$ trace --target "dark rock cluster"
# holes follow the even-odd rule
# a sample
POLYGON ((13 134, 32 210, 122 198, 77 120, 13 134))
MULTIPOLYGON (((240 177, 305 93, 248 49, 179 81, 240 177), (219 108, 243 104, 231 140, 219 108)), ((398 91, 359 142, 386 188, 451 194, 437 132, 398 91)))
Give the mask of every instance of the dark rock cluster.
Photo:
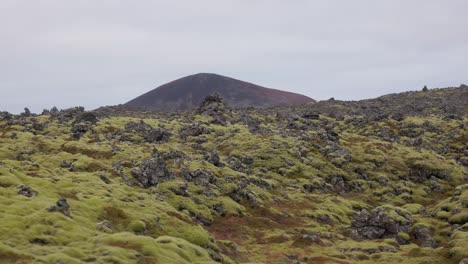
POLYGON ((197 110, 197 113, 203 115, 212 117, 213 119, 211 122, 214 124, 222 125, 226 125, 229 118, 230 109, 224 101, 224 100, 219 94, 215 93, 207 96, 202 102, 197 110))
POLYGON ((135 179, 138 185, 144 188, 149 188, 147 187, 155 186, 162 182, 170 180, 174 178, 174 174, 167 166, 165 161, 162 157, 158 152, 154 152, 152 159, 144 160, 139 167, 136 167, 131 170, 131 174, 135 179))
POLYGON ((59 212, 70 218, 72 217, 70 211, 70 206, 67 201, 67 199, 63 196, 61 196, 57 201, 55 205, 50 206, 48 209, 49 212, 59 212))
POLYGON ((375 239, 392 237, 396 238, 400 232, 404 233, 408 233, 410 228, 414 222, 414 219, 411 214, 400 209, 396 208, 377 207, 371 210, 370 212, 364 209, 355 215, 352 225, 352 237, 355 239, 375 239))
POLYGON ((131 135, 135 134, 141 136, 146 142, 153 143, 162 143, 167 142, 172 134, 167 130, 161 127, 154 128, 150 125, 141 120, 140 122, 131 122, 127 123, 125 127, 124 136, 122 140, 128 139, 131 135))
POLYGON ((196 170, 191 172, 187 170, 183 170, 182 173, 182 177, 186 180, 190 182, 194 182, 196 185, 203 186, 207 186, 211 184, 215 184, 217 182, 217 178, 213 173, 208 170, 204 169, 198 169, 196 170))

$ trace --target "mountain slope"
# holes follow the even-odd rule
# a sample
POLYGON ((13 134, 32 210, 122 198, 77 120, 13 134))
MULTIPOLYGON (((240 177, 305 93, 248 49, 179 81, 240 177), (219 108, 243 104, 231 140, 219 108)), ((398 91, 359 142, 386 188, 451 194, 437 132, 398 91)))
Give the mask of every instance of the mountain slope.
POLYGON ((127 106, 149 110, 166 111, 185 110, 197 107, 208 94, 219 93, 227 102, 231 107, 266 107, 282 105, 293 105, 302 104, 315 101, 308 97, 298 94, 263 87, 250 83, 227 77, 215 74, 205 73, 200 73, 179 79, 163 85, 126 103, 127 106))

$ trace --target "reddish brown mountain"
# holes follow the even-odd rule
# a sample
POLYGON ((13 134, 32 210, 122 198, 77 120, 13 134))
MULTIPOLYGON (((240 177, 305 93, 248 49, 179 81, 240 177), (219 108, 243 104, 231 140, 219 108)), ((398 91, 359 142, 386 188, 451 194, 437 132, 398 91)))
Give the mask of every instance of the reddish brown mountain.
POLYGON ((128 102, 124 105, 128 106, 148 110, 166 111, 185 110, 196 108, 206 96, 215 93, 220 94, 231 107, 266 107, 282 105, 294 105, 315 102, 311 98, 298 94, 263 87, 250 83, 227 77, 215 74, 205 73, 200 73, 179 79, 163 85, 128 102))

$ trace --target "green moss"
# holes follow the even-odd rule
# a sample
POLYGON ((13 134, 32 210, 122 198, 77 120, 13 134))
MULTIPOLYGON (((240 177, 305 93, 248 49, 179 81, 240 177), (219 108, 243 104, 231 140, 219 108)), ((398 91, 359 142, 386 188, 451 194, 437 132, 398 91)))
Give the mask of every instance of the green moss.
MULTIPOLYGON (((47 129, 35 135, 27 131, 32 125, 8 125, 0 120, 0 258, 7 263, 209 263, 214 261, 230 263, 232 259, 239 262, 284 263, 287 256, 296 256, 300 261, 314 263, 455 263, 465 257, 467 236, 459 229, 452 229, 452 224, 466 224, 466 204, 468 193, 465 182, 466 168, 454 161, 462 162, 468 131, 462 126, 467 120, 447 120, 440 116, 424 117, 410 117, 401 122, 391 119, 367 123, 366 117, 348 116, 343 122, 321 114, 320 120, 296 119, 295 124, 306 128, 300 130, 287 128, 288 122, 270 113, 265 114, 250 110, 271 133, 254 135, 245 124, 239 123, 222 126, 208 124, 210 117, 146 113, 142 121, 154 127, 163 126, 173 134, 168 142, 156 145, 144 142, 141 137, 121 131, 129 121, 140 122, 140 118, 126 117, 104 118, 78 141, 70 138, 70 124, 60 123, 46 116, 39 117, 40 122, 48 122, 47 129), (355 214, 364 208, 369 209, 381 207, 394 223, 406 224, 404 214, 410 214, 417 221, 414 226, 424 224, 441 246, 436 249, 422 248, 414 244, 397 245, 393 239, 356 241, 349 239, 355 214), (176 174, 174 179, 146 189, 127 185, 132 183, 131 169, 151 155, 154 147, 164 154, 176 149, 187 155, 183 160, 167 159, 168 167, 176 174), (216 150, 225 166, 217 167, 207 161, 203 152, 192 147, 197 137, 190 137, 187 142, 177 136, 180 128, 190 122, 198 122, 213 132, 204 135, 209 141, 201 144, 207 151, 216 150), (217 179, 207 186, 196 185, 181 178, 181 168, 210 170, 217 179), (412 138, 406 136, 391 142, 378 135, 382 129, 396 135, 408 128, 421 133, 422 146, 414 146, 412 138), (67 198, 73 218, 46 211, 62 195, 67 198), (408 175, 419 170, 450 177, 435 179, 416 181, 408 175), (234 171, 227 160, 230 156, 242 161, 246 157, 252 157, 253 164, 241 164, 243 171, 234 171), (37 192, 37 196, 27 197, 17 193, 19 185, 27 185, 37 192), (326 129, 339 133, 338 148, 323 136, 326 129), (329 176, 340 175, 344 180, 344 190, 338 190, 329 181, 329 176), (304 236, 306 247, 291 247, 296 239, 304 236), (60 167, 61 160, 73 161, 73 170, 60 167), (310 192, 303 188, 307 183, 317 188, 310 192), (179 192, 181 185, 187 186, 188 193, 179 192), (102 182, 101 174, 110 179, 110 183, 102 182), (125 134, 130 140, 123 142, 119 138, 125 134), (341 152, 349 149, 351 159, 341 152), (114 169, 116 164, 121 164, 121 171, 114 169), (321 239, 313 243, 314 235, 321 239)), ((243 120, 238 111, 233 111, 235 120, 243 120)), ((398 233, 399 237, 408 240, 408 233, 398 233)))
POLYGON ((135 233, 141 233, 145 231, 146 229, 146 224, 144 222, 136 220, 135 220, 131 222, 130 223, 128 227, 129 231, 131 231, 135 233))
POLYGON ((397 236, 407 241, 409 241, 410 237, 409 234, 402 232, 400 232, 396 235, 399 235, 397 236))
POLYGON ((468 222, 468 209, 464 208, 462 212, 455 214, 448 219, 448 221, 452 224, 458 224, 462 225, 468 222))

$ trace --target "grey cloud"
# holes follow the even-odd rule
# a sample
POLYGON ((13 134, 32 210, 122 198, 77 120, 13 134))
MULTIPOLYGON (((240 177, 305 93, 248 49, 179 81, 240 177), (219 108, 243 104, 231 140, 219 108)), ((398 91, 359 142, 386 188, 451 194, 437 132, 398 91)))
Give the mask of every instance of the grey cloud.
POLYGON ((302 93, 317 99, 337 98, 344 99, 362 99, 389 93, 421 88, 425 83, 430 87, 453 86, 468 82, 465 66, 468 59, 468 24, 465 17, 468 2, 463 0, 415 0, 411 1, 393 0, 374 1, 370 0, 350 1, 327 0, 319 1, 210 0, 190 1, 117 1, 113 0, 95 1, 37 1, 5 0, 0 2, 0 89, 0 109, 19 113, 26 105, 36 112, 55 105, 62 108, 81 104, 88 108, 122 103, 167 81, 198 72, 215 72, 270 87, 302 93))

